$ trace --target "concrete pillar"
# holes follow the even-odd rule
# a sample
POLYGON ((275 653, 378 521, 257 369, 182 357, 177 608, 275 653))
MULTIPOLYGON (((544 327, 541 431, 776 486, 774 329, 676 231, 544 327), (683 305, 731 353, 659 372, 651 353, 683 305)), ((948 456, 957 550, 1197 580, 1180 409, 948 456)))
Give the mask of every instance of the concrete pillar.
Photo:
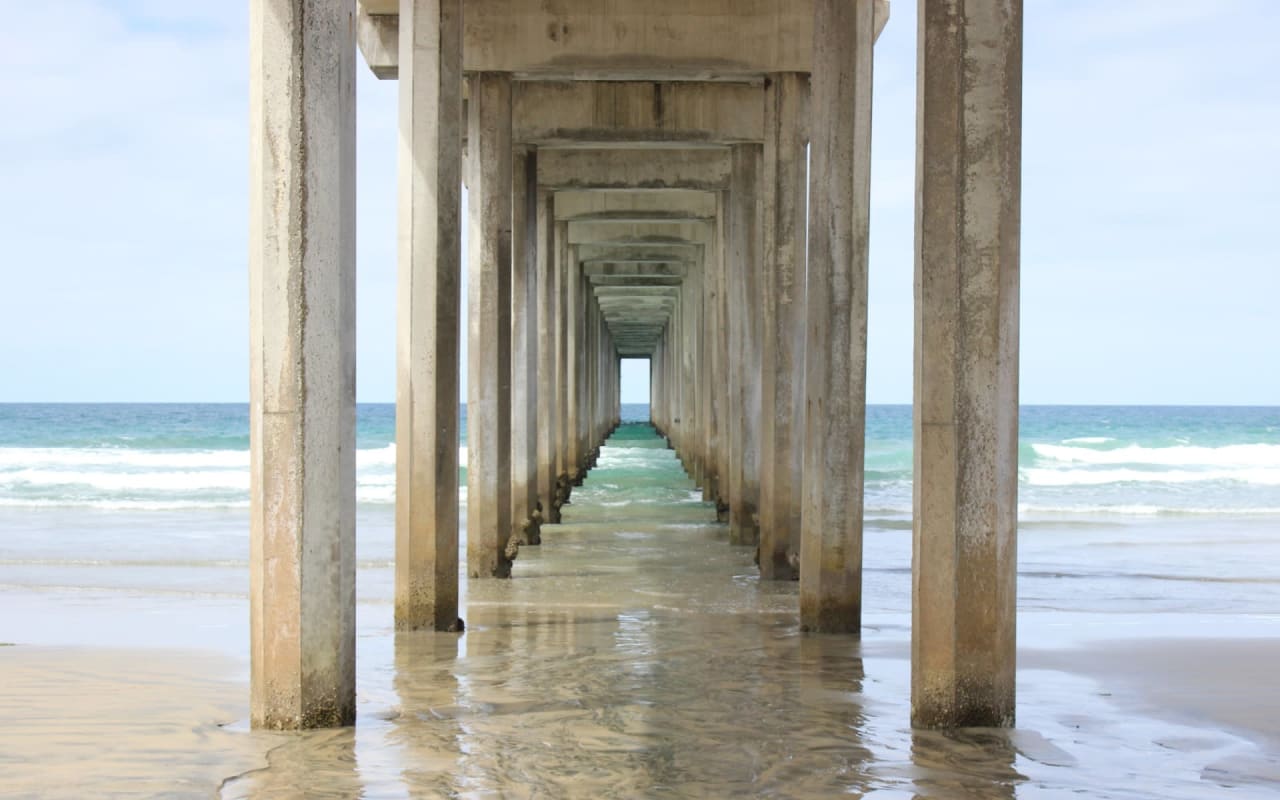
POLYGON ((553 199, 548 193, 539 192, 537 199, 538 244, 537 248, 538 286, 537 350, 538 412, 537 436, 538 442, 537 487, 545 521, 558 522, 558 511, 554 508, 556 477, 557 408, 555 398, 556 334, 557 316, 555 270, 555 229, 553 199))
POLYGON ((716 404, 715 397, 718 392, 715 352, 715 340, 718 335, 716 306, 718 299, 716 276, 718 269, 718 250, 714 234, 711 243, 707 246, 700 294, 699 357, 699 383, 701 387, 700 406, 699 444, 702 453, 703 489, 703 501, 715 503, 716 499, 716 423, 715 416, 716 404))
POLYGON ((350 725, 355 711, 355 3, 311 0, 253 0, 250 4, 250 475, 250 555, 251 723, 256 728, 289 729, 350 725))
POLYGON ((537 314, 537 227, 536 150, 521 144, 513 153, 511 320, 511 525, 521 544, 538 544, 540 540, 536 466, 537 462, 537 314))
POLYGON ((729 382, 732 389, 728 418, 734 440, 731 471, 730 543, 752 545, 759 543, 758 513, 760 492, 759 444, 763 422, 761 412, 761 391, 762 309, 763 301, 759 186, 762 152, 760 145, 740 144, 732 147, 732 167, 728 214, 730 251, 726 277, 730 299, 729 309, 730 375, 729 382))
POLYGON ((654 355, 651 361, 651 419, 659 430, 665 432, 666 428, 665 417, 665 367, 664 360, 665 336, 661 334, 655 347, 654 355))
POLYGON ((569 344, 570 324, 569 292, 571 270, 570 263, 573 258, 574 248, 569 244, 567 223, 556 222, 556 304, 557 308, 556 327, 556 379, 557 435, 556 459, 557 491, 561 502, 567 500, 569 488, 572 484, 570 476, 570 444, 572 437, 569 414, 570 396, 569 344))
POLYGON ((592 317, 591 310, 593 301, 588 280, 582 273, 580 266, 575 260, 575 272, 577 280, 579 303, 576 319, 578 327, 578 345, 575 351, 577 368, 576 394, 577 398, 577 463, 578 472, 576 483, 581 484, 585 476, 590 448, 590 405, 592 376, 590 369, 594 331, 591 324, 592 317))
POLYGON ((717 210, 715 230, 715 276, 714 321, 710 329, 712 334, 714 367, 712 380, 713 398, 711 423, 713 427, 711 437, 714 459, 715 486, 713 499, 716 504, 718 522, 727 522, 730 497, 729 465, 731 441, 729 433, 729 367, 728 363, 729 333, 726 269, 728 254, 728 192, 722 191, 717 194, 717 210))
POLYGON ((578 264, 576 247, 570 245, 565 274, 566 296, 566 346, 565 353, 567 401, 566 472, 571 485, 579 485, 582 454, 582 425, 581 388, 584 380, 581 356, 584 346, 583 337, 584 299, 580 265, 578 264))
POLYGON ((458 369, 460 282, 461 83, 461 10, 459 1, 417 0, 403 3, 400 16, 399 119, 399 207, 397 329, 395 622, 399 630, 451 629, 458 620, 458 369))
POLYGON ((1019 262, 1022 22, 1022 0, 932 0, 922 5, 918 110, 914 436, 916 445, 913 543, 912 724, 919 727, 1013 726, 1015 713, 1019 262))
POLYGON ((468 293, 468 491, 467 542, 468 574, 474 578, 508 577, 512 563, 506 551, 512 530, 510 495, 511 455, 511 400, 510 389, 512 209, 511 75, 504 73, 477 73, 470 78, 469 115, 469 211, 470 215, 468 293))
POLYGON ((806 307, 807 326, 805 387, 806 392, 802 534, 800 576, 800 622, 803 630, 843 633, 860 632, 861 606, 868 264, 874 0, 815 0, 815 23, 810 162, 809 238, 806 307))
POLYGON ((802 471, 805 255, 806 129, 809 87, 806 74, 778 73, 770 77, 766 91, 766 123, 763 165, 765 274, 762 364, 762 439, 760 469, 761 494, 759 563, 762 579, 797 579, 801 516, 801 475, 802 471))

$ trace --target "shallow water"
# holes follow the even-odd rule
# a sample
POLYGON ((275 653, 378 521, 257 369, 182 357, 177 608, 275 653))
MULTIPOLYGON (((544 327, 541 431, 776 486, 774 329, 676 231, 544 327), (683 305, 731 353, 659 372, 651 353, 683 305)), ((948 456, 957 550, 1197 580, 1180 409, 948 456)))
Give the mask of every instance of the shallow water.
MULTIPOLYGON (((1019 729, 916 732, 909 729, 909 556, 901 530, 869 535, 868 614, 863 639, 799 634, 796 622, 796 584, 759 582, 749 549, 730 547, 708 504, 702 504, 672 454, 650 439, 614 439, 564 515, 564 525, 545 527, 542 547, 522 550, 511 581, 473 582, 465 591, 466 634, 392 633, 389 604, 363 590, 359 653, 359 721, 354 729, 293 735, 251 733, 239 722, 240 734, 270 747, 266 766, 225 783, 222 797, 602 797, 857 796, 881 798, 1160 797, 1262 796, 1280 786, 1275 755, 1240 732, 1170 720, 1115 700, 1103 681, 1072 671, 1070 649, 1030 658, 1019 672, 1019 729)), ((1211 610, 1173 614, 1143 598, 1143 579, 1116 575, 1090 578, 1114 596, 1074 606, 1069 567, 1054 566, 1065 545, 1031 545, 1032 574, 1022 577, 1030 607, 1019 619, 1024 640, 1049 648, 1075 647, 1091 635, 1113 635, 1166 618, 1183 636, 1199 629, 1230 630, 1211 610)), ((1241 636, 1274 630, 1264 619, 1271 600, 1250 595, 1254 614, 1232 616, 1241 636)), ((1103 552, 1130 535, 1091 533, 1087 543, 1103 552)))
POLYGON ((921 732, 909 729, 910 525, 897 512, 869 518, 865 535, 864 636, 859 639, 799 634, 796 583, 760 582, 750 549, 733 547, 670 450, 643 424, 618 431, 557 525, 544 527, 543 546, 522 548, 510 581, 463 582, 466 634, 393 633, 393 522, 390 506, 363 503, 358 513, 358 723, 352 729, 285 735, 247 730, 247 519, 243 509, 0 507, 0 640, 19 646, 0 649, 0 796, 369 797, 826 797, 843 794, 878 798, 1267 797, 1280 792, 1280 692, 1266 667, 1280 658, 1280 534, 1272 514, 1082 514, 1023 519, 1019 536, 1018 729, 921 732), (197 654, 162 658, 160 648, 197 654))

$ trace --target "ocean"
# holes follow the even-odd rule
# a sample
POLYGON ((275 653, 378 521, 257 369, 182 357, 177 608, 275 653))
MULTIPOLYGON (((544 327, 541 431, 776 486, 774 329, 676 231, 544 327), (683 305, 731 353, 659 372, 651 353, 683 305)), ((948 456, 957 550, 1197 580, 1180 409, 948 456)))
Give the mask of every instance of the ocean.
MULTIPOLYGON (((1280 409, 1236 407, 1144 407, 1032 406, 1023 408, 1020 423, 1020 517, 1029 522, 1058 519, 1174 515, 1247 515, 1280 517, 1280 409)), ((248 508, 248 409, 243 404, 0 404, 0 508, 126 512, 232 510, 248 508)), ((868 526, 897 525, 910 518, 912 465, 911 407, 870 406, 867 414, 865 503, 868 526)), ((394 504, 394 405, 360 404, 357 415, 358 504, 371 511, 394 504)), ((627 404, 622 411, 625 421, 647 420, 647 404, 627 404)), ((465 406, 460 427, 461 463, 465 466, 465 406)))
MULTIPOLYGON (((390 798, 417 796, 624 797, 778 796, 1195 798, 1268 796, 1280 790, 1280 697, 1274 678, 1280 643, 1280 408, 1024 407, 1019 451, 1018 726, 1014 731, 921 732, 909 729, 912 433, 910 406, 868 408, 862 638, 807 636, 797 630, 797 584, 759 581, 750 548, 732 548, 710 507, 648 424, 646 405, 624 405, 624 421, 539 547, 522 548, 509 581, 461 581, 465 635, 394 632, 394 407, 372 404, 357 408, 358 722, 354 729, 287 737, 248 730, 248 425, 246 405, 96 405, 0 404, 0 645, 0 691, 0 794, 71 797, 136 792, 168 796, 390 798)), ((465 466, 465 416, 459 444, 465 466)))

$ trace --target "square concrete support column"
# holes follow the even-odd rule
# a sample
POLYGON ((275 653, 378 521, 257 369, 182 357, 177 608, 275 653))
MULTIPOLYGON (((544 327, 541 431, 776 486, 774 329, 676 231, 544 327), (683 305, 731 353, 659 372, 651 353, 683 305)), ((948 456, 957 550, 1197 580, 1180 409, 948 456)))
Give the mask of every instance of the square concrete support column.
POLYGON ((355 9, 354 0, 253 0, 250 4, 250 565, 251 723, 255 728, 292 729, 350 725, 355 717, 355 9))
POLYGON ((759 540, 759 529, 756 520, 759 505, 759 440, 762 421, 760 408, 762 306, 759 181, 762 158, 761 145, 741 144, 732 147, 732 166, 728 213, 729 259, 726 272, 729 297, 730 386, 731 390, 728 419, 731 427, 733 462, 731 469, 730 543, 754 546, 759 540))
POLYGON ((556 329, 556 395, 557 421, 556 474, 559 502, 567 501, 569 488, 572 484, 570 476, 570 445, 572 438, 572 430, 570 426, 570 350, 569 337, 572 326, 569 307, 571 266, 576 248, 569 243, 567 222, 556 222, 556 263, 555 270, 557 306, 556 329))
POLYGON ((577 248, 571 245, 564 273, 566 298, 565 313, 566 334, 565 355, 565 372, 567 399, 566 414, 566 429, 565 470, 571 485, 579 485, 583 453, 581 432, 582 428, 581 388, 584 381, 582 355, 584 347, 584 332, 582 321, 585 317, 581 270, 577 258, 577 248))
POLYGON ((576 470, 575 485, 580 485, 585 477, 587 460, 590 448, 590 357, 592 344, 589 337, 593 334, 590 324, 591 292, 588 280, 582 273, 579 261, 575 258, 573 265, 576 284, 577 304, 575 317, 576 333, 574 356, 576 371, 574 386, 576 419, 575 432, 576 456, 574 462, 576 470))
POLYGON ((919 39, 914 433, 916 450, 914 492, 912 668, 912 724, 919 727, 1012 726, 1015 715, 1019 270, 1022 19, 1022 0, 929 0, 922 4, 919 39))
POLYGON ((537 344, 538 340, 537 319, 537 228, 536 149, 521 145, 516 147, 513 155, 512 228, 511 347, 512 356, 511 387, 511 475, 512 529, 518 533, 520 544, 538 544, 541 515, 538 511, 537 480, 537 344))
POLYGON ((461 8, 459 0, 405 0, 400 16, 399 123, 399 211, 397 313, 396 496, 395 619, 399 630, 450 629, 458 620, 458 365, 460 285, 461 81, 461 8))
POLYGON ((662 362, 663 341, 661 335, 650 358, 650 422, 660 431, 666 427, 663 421, 663 379, 664 369, 662 362))
POLYGON ((468 462, 467 545, 468 573, 472 578, 509 577, 512 562, 506 551, 512 531, 511 508, 511 350, 512 195, 511 76, 506 73, 477 73, 470 78, 469 117, 469 209, 470 215, 468 293, 468 462))
POLYGON ((719 267, 718 237, 713 234, 718 229, 713 228, 712 242, 706 249, 702 282, 699 336, 700 382, 703 388, 700 399, 700 415, 699 440, 703 464, 703 500, 709 502, 716 502, 718 444, 716 438, 716 423, 717 397, 721 385, 717 378, 716 341, 719 333, 717 304, 718 300, 717 278, 719 267))
POLYGON ((555 228, 553 202, 549 193, 539 192, 537 196, 537 269, 538 312, 537 317, 537 356, 538 407, 537 430, 537 493, 543 509, 544 519, 558 523, 558 514, 554 507, 556 480, 557 407, 556 402, 556 337, 557 315, 555 269, 555 228))
POLYGON ((589 281, 584 277, 583 282, 587 300, 586 336, 587 348, 585 365, 587 378, 583 387, 585 400, 584 411, 586 451, 588 457, 596 445, 597 427, 597 396, 599 384, 600 321, 598 317, 596 300, 593 296, 589 281))
POLYGON ((808 75, 796 73, 778 73, 770 76, 766 92, 766 123, 763 164, 764 218, 764 328, 762 354, 762 437, 760 467, 760 542, 759 563, 762 579, 792 580, 797 579, 800 543, 802 473, 805 275, 806 124, 808 119, 808 75))
POLYGON ((814 66, 812 76, 812 118, 807 295, 805 454, 800 581, 800 619, 802 630, 858 634, 861 614, 868 261, 874 0, 815 0, 814 66))
POLYGON ((728 192, 717 192, 717 209, 715 225, 715 295, 713 303, 714 321, 710 328, 712 339, 713 377, 712 381, 711 436, 715 479, 713 497, 716 507, 718 521, 727 522, 731 484, 729 473, 731 438, 729 432, 728 410, 730 389, 729 385, 728 344, 729 331, 726 271, 728 255, 728 192))

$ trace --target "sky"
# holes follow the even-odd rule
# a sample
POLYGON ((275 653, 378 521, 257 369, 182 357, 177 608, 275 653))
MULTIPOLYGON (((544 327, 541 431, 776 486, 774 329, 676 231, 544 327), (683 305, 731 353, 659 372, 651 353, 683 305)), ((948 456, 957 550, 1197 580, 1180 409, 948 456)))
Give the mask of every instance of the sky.
MULTIPOLYGON (((1280 2, 1267 0, 1025 0, 1021 333, 1021 396, 1023 403, 1280 404, 1280 252, 1280 47, 1280 2)), ((0 401, 246 401, 248 392, 247 159, 247 3, 159 0, 0 1, 0 318, 0 401)), ((916 8, 910 0, 896 0, 875 56, 868 402, 910 403, 912 381, 916 8)), ((362 63, 358 85, 358 400, 384 403, 394 398, 396 84, 374 80, 362 63)), ((646 401, 642 364, 624 384, 624 401, 646 401)))

